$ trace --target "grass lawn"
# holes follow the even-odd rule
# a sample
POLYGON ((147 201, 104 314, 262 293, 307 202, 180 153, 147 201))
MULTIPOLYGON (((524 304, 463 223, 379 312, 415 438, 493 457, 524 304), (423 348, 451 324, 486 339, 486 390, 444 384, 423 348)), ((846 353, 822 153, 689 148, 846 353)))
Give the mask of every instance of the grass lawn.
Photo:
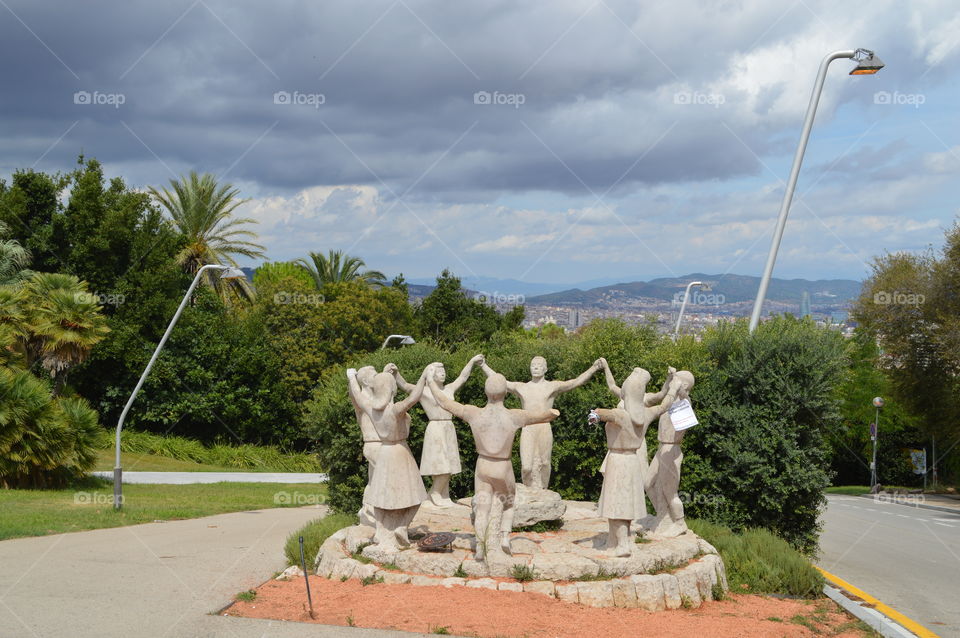
POLYGON ((321 484, 222 483, 183 485, 151 485, 125 484, 123 488, 125 502, 122 511, 116 512, 112 505, 112 484, 104 480, 91 479, 82 485, 62 490, 0 490, 0 540, 18 537, 43 535, 137 524, 159 520, 178 520, 229 512, 277 507, 299 506, 325 502, 327 487, 321 484))
MULTIPOLYGON (((124 472, 131 471, 172 471, 223 472, 241 472, 271 471, 259 469, 240 469, 197 463, 192 461, 180 460, 169 457, 147 454, 121 452, 121 461, 124 472)), ((115 459, 113 450, 98 450, 97 455, 97 462, 92 471, 113 471, 115 459)))

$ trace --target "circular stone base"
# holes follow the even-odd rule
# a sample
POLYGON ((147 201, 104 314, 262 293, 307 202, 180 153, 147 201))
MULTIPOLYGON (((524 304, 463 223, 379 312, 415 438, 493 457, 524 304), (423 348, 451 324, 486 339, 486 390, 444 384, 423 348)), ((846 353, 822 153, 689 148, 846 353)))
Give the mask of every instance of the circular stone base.
POLYGON ((652 611, 700 605, 701 601, 715 598, 727 589, 724 565, 714 547, 690 531, 675 538, 657 539, 631 545, 631 557, 613 557, 605 551, 608 526, 606 519, 598 518, 594 504, 564 501, 566 508, 562 528, 550 532, 511 532, 511 556, 502 552, 498 542, 490 542, 486 561, 473 559, 476 541, 470 521, 470 509, 461 505, 443 509, 424 502, 408 531, 412 539, 428 532, 448 531, 456 535, 451 547, 444 551, 419 551, 414 544, 397 552, 384 552, 371 545, 375 529, 361 525, 343 528, 328 538, 318 553, 315 565, 317 575, 336 579, 359 578, 398 584, 460 586, 538 593, 593 606, 641 607, 652 611))

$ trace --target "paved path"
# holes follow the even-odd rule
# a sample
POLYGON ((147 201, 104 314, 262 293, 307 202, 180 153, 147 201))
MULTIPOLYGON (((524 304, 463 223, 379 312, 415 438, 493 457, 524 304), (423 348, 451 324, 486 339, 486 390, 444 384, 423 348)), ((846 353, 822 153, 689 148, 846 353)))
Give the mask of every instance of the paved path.
POLYGON ((0 542, 0 638, 43 637, 135 637, 205 638, 227 636, 242 638, 330 638, 339 636, 376 638, 414 635, 406 633, 225 617, 212 615, 230 603, 235 594, 257 586, 285 566, 281 547, 289 534, 326 511, 322 507, 284 508, 226 514, 203 518, 4 541, 0 542))
MULTIPOLYGON (((123 472, 123 483, 158 484, 183 484, 229 482, 272 483, 312 483, 325 482, 329 479, 327 473, 278 473, 256 472, 146 472, 123 472)), ((113 471, 97 471, 90 474, 113 481, 113 471)))
POLYGON ((824 529, 821 539, 821 556, 818 563, 821 567, 869 593, 939 635, 960 637, 960 515, 887 502, 879 502, 855 496, 828 496, 829 506, 823 517, 824 529))

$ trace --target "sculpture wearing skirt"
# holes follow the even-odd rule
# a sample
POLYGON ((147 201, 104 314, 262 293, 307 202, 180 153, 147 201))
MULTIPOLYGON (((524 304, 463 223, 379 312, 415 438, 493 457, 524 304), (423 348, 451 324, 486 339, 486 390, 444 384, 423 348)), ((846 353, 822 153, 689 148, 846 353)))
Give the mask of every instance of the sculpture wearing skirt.
POLYGON ((373 506, 376 525, 375 545, 382 551, 397 551, 399 547, 409 545, 407 527, 415 515, 420 505, 427 497, 416 462, 407 444, 410 424, 410 418, 407 412, 420 399, 428 374, 433 372, 429 365, 408 397, 398 402, 393 401, 397 386, 393 375, 387 372, 377 374, 374 378, 370 398, 359 395, 359 405, 370 418, 381 440, 381 445, 376 460, 376 467, 369 484, 369 503, 373 506))
POLYGON ((369 502, 370 485, 376 464, 376 457, 381 445, 380 437, 370 418, 359 405, 359 397, 363 394, 368 400, 372 400, 372 385, 376 370, 371 366, 366 366, 356 370, 351 369, 347 371, 348 385, 348 394, 353 405, 356 417, 361 431, 363 443, 363 455, 368 464, 368 479, 363 494, 363 504, 358 513, 358 519, 361 524, 375 527, 373 507, 369 502))
MULTIPOLYGON (((647 518, 648 514, 646 504, 644 484, 649 470, 649 460, 646 438, 646 430, 640 433, 641 444, 636 454, 637 472, 640 478, 635 482, 636 490, 635 497, 636 501, 637 515, 633 520, 634 527, 639 527, 643 519, 647 518)), ((620 401, 616 407, 623 408, 623 396, 621 388, 617 384, 608 363, 604 357, 598 360, 603 367, 608 388, 620 401)), ((645 392, 644 399, 644 404, 649 407, 660 403, 666 395, 669 383, 675 370, 671 367, 660 391, 656 393, 645 392)), ((599 472, 604 473, 609 456, 604 459, 599 472)))
POLYGON ((645 370, 636 367, 623 384, 623 408, 595 410, 599 417, 605 424, 608 448, 602 489, 598 507, 600 516, 607 518, 609 527, 606 549, 613 555, 626 557, 631 555, 630 524, 639 514, 636 498, 639 476, 637 455, 643 440, 643 434, 650 422, 668 409, 673 402, 677 392, 675 383, 671 382, 663 401, 658 405, 651 407, 644 405, 645 389, 651 375, 645 370))
MULTIPOLYGON (((687 531, 684 515, 684 507, 679 495, 680 471, 683 459, 681 443, 687 429, 675 430, 671 410, 660 416, 658 426, 658 437, 659 445, 651 464, 647 480, 646 490, 656 511, 656 523, 653 530, 653 535, 661 537, 675 537, 687 531)), ((679 384, 677 395, 678 403, 689 398, 689 393, 695 382, 694 376, 688 371, 679 371, 675 376, 679 384)))
MULTIPOLYGON (((461 463, 455 427, 452 420, 452 414, 439 405, 431 389, 428 385, 424 390, 420 399, 420 403, 429 420, 425 430, 420 465, 420 475, 432 477, 429 497, 433 505, 440 507, 450 507, 454 505, 450 498, 449 487, 451 476, 461 472, 461 463)), ((483 355, 476 355, 468 363, 454 381, 445 386, 446 374, 443 364, 438 362, 433 363, 433 377, 440 392, 453 399, 456 393, 466 382, 475 365, 483 362, 483 355)), ((393 366, 392 371, 401 390, 411 392, 415 387, 404 379, 397 368, 393 366)))

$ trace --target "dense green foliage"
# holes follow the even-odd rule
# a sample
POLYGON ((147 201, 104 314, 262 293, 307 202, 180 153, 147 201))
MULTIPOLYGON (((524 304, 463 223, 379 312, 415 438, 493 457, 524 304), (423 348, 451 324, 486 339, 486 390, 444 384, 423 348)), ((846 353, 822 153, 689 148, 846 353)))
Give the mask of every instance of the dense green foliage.
POLYGON ((688 519, 688 524, 693 531, 713 545, 723 558, 730 590, 737 593, 775 594, 813 598, 821 596, 824 583, 823 575, 813 567, 808 558, 766 529, 748 529, 738 534, 727 527, 703 520, 688 519))
MULTIPOLYGON (((354 366, 373 365, 380 369, 391 360, 411 379, 431 361, 443 361, 452 377, 478 351, 484 352, 491 367, 513 379, 527 379, 529 360, 536 355, 545 356, 550 366, 549 378, 574 378, 601 356, 605 356, 619 381, 638 365, 654 373, 652 389, 663 380, 668 365, 691 370, 698 379, 692 397, 701 423, 686 436, 682 490, 689 514, 723 523, 733 528, 766 527, 807 552, 815 547, 818 530, 817 518, 830 477, 827 431, 839 423, 838 401, 834 399, 845 361, 845 344, 837 332, 816 327, 812 322, 783 318, 764 323, 751 338, 743 322, 708 330, 701 344, 687 338, 674 343, 646 327, 629 327, 616 320, 594 322, 571 338, 544 340, 522 333, 499 333, 481 347, 472 344, 449 352, 434 345, 420 344, 392 352, 376 352, 350 361, 354 366)), ((316 440, 320 458, 331 474, 330 503, 341 512, 356 512, 367 476, 342 370, 326 373, 307 408, 305 419, 308 434, 316 440)), ((597 499, 602 479, 598 471, 606 450, 602 429, 587 425, 586 415, 592 407, 612 407, 616 403, 599 376, 585 386, 560 396, 555 405, 562 414, 554 423, 553 488, 569 499, 597 499)), ((467 496, 472 490, 472 470, 476 457, 469 429, 457 422, 464 471, 451 480, 454 495, 467 496)), ((475 373, 456 397, 463 403, 484 404, 482 373, 475 373)), ((418 406, 411 411, 414 425, 409 441, 415 455, 420 454, 425 418, 418 406)), ((651 454, 657 445, 654 426, 648 433, 651 454)), ((515 398, 507 405, 518 407, 515 398)))
POLYGON ((95 445, 98 434, 97 416, 82 399, 65 397, 53 398, 49 383, 20 368, 1 366, 0 371, 0 487, 40 487, 61 485, 78 477, 91 468, 95 461, 95 445))
MULTIPOLYGON (((871 277, 865 281, 861 296, 854 305, 853 314, 864 332, 877 340, 883 353, 878 362, 890 380, 893 397, 912 413, 919 416, 919 425, 926 439, 936 436, 941 451, 951 448, 960 437, 960 402, 955 400, 960 386, 960 297, 957 293, 957 282, 960 277, 960 224, 956 224, 946 232, 944 245, 939 254, 894 253, 875 258, 871 277)), ((948 460, 953 478, 960 472, 960 453, 955 452, 948 460)))
POLYGON ((420 336, 448 346, 471 341, 485 341, 499 330, 510 331, 519 329, 524 317, 522 306, 517 306, 502 317, 493 306, 476 299, 469 298, 461 287, 460 279, 452 275, 447 269, 437 277, 435 289, 416 307, 415 318, 417 331, 420 336))

